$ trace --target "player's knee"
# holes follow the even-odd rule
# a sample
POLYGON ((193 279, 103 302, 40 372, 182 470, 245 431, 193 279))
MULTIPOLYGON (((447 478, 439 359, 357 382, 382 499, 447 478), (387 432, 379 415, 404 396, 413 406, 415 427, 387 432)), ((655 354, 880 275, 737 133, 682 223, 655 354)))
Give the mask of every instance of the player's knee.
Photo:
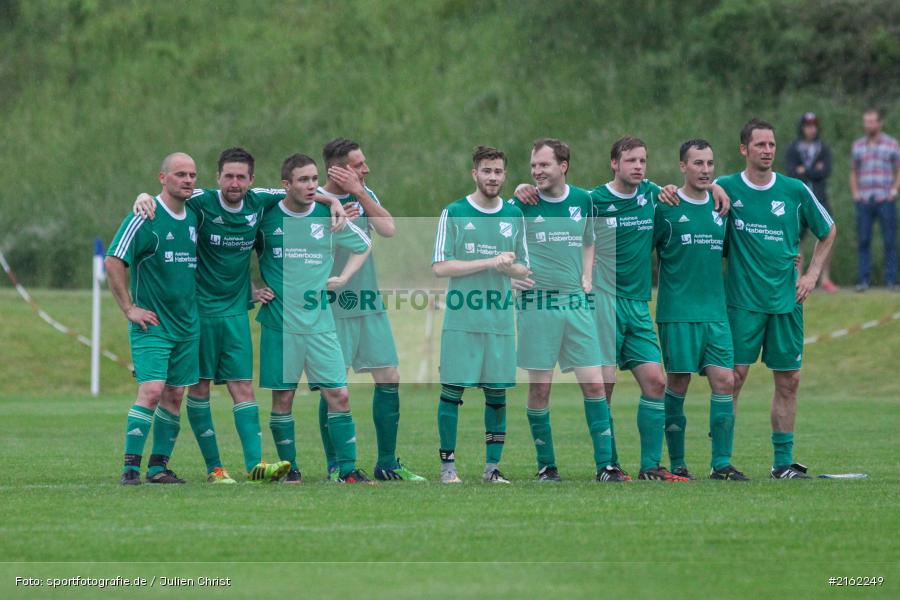
POLYGON ((376 381, 377 384, 394 385, 398 385, 400 382, 400 375, 398 367, 388 367, 383 369, 380 369, 376 381))
POLYGON ((208 398, 210 395, 210 380, 201 379, 198 383, 188 387, 188 394, 194 398, 208 398))
POLYGON ((238 381, 230 383, 229 387, 234 403, 249 402, 255 401, 252 382, 248 380, 244 381, 238 381))
POLYGON ((348 387, 342 387, 340 388, 332 388, 324 392, 329 411, 334 412, 349 412, 350 408, 348 387))
POLYGON ((777 390, 783 395, 791 397, 796 397, 800 382, 800 370, 794 370, 792 371, 788 371, 778 372, 775 377, 777 390))
POLYGON ((272 412, 287 413, 292 411, 292 405, 293 395, 292 390, 273 390, 272 395, 272 412))
POLYGON ((151 408, 155 408, 159 403, 161 401, 165 386, 164 382, 158 381, 142 383, 139 387, 138 398, 140 403, 151 408))
POLYGON ((646 386, 646 392, 650 397, 657 398, 663 398, 665 391, 665 379, 661 373, 654 376, 647 381, 646 386))
POLYGON ((598 382, 582 383, 582 390, 585 397, 592 398, 597 398, 604 397, 606 392, 605 384, 598 382))

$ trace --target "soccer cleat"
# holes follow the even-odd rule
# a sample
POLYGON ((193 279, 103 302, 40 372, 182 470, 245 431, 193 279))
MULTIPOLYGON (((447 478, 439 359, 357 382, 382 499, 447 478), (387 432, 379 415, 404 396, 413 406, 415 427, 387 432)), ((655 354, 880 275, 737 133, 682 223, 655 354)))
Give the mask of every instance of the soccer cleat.
POLYGON ((121 485, 141 485, 140 472, 134 469, 127 469, 122 473, 120 481, 121 485))
POLYGON ((710 473, 709 478, 713 480, 749 481, 750 479, 732 465, 730 464, 718 469, 712 469, 710 473))
POLYGON ((662 481, 677 482, 688 482, 690 479, 670 473, 665 467, 659 466, 653 468, 644 470, 639 473, 638 478, 640 480, 662 481))
POLYGON ((356 484, 360 484, 375 485, 375 482, 369 479, 367 475, 361 469, 354 469, 354 470, 337 478, 337 483, 356 484))
POLYGON ((536 476, 539 482, 545 482, 549 481, 554 482, 560 482, 561 480, 557 467, 553 466, 545 466, 539 470, 536 476))
POLYGON ((621 465, 617 463, 613 463, 611 466, 620 472, 620 474, 624 476, 624 481, 631 481, 632 479, 630 475, 623 469, 621 465))
POLYGON ((328 474, 326 480, 332 482, 337 482, 340 474, 339 468, 336 464, 328 467, 328 474))
POLYGON ((152 476, 148 474, 146 478, 148 483, 155 484, 183 484, 187 482, 179 477, 171 469, 166 469, 158 472, 152 476))
POLYGON ((448 484, 461 484, 462 480, 460 479, 456 470, 454 468, 449 470, 442 470, 441 475, 441 483, 448 484))
POLYGON ((232 479, 225 469, 221 467, 215 467, 212 472, 209 473, 207 477, 207 482, 214 484, 235 484, 236 480, 232 479))
POLYGON ((823 281, 821 285, 821 289, 827 293, 833 294, 839 291, 841 289, 837 285, 830 280, 826 280, 828 281, 823 281))
POLYGON ((680 466, 671 470, 671 474, 681 477, 683 477, 689 480, 693 480, 695 479, 690 473, 686 466, 680 466))
POLYGON ((484 473, 483 478, 483 482, 502 484, 510 484, 511 482, 501 473, 499 469, 495 468, 489 471, 484 473))
POLYGON ((600 482, 623 482, 632 480, 618 465, 608 465, 608 466, 598 471, 596 475, 596 480, 600 482))
POLYGON ((251 469, 247 476, 251 482, 275 482, 286 476, 291 469, 291 463, 288 461, 280 461, 275 463, 269 464, 264 461, 262 461, 251 469))
POLYGON ((395 480, 419 482, 427 481, 427 479, 412 472, 398 461, 396 466, 392 468, 384 468, 376 466, 374 470, 375 479, 384 481, 395 480))
POLYGON ((295 485, 301 483, 301 474, 299 470, 291 468, 286 475, 280 482, 284 484, 295 485))
POLYGON ((793 464, 771 469, 771 479, 812 479, 807 473, 807 467, 798 463, 793 463, 793 464))

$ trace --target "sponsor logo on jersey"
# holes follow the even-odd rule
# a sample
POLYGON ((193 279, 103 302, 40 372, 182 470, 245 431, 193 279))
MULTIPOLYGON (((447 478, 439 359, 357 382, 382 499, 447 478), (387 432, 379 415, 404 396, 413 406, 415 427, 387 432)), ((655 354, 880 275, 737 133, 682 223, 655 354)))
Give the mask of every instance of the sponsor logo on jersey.
POLYGON ((573 221, 578 222, 582 219, 581 207, 577 206, 572 206, 568 208, 570 217, 573 221))
POLYGON ((611 218, 606 218, 606 222, 607 226, 613 228, 617 227, 617 219, 614 217, 609 217, 611 218))
POLYGON ((771 212, 777 216, 781 216, 785 214, 785 203, 782 201, 771 201, 771 212))
POLYGON ((475 244, 470 242, 466 243, 465 244, 465 252, 469 254, 475 253, 475 244))
POLYGON ((221 235, 211 234, 210 237, 210 244, 213 245, 217 245, 215 246, 221 245, 221 235))
POLYGON ((499 231, 501 235, 507 238, 511 237, 513 232, 512 229, 512 224, 507 222, 499 222, 499 231))
POLYGON ((735 201, 732 206, 737 208, 741 208, 744 206, 741 200, 739 199, 735 201))
POLYGON ((273 250, 273 257, 276 258, 282 258, 283 254, 283 249, 280 247, 274 247, 273 250))
POLYGON ((217 224, 224 224, 224 221, 221 216, 218 216, 212 220, 212 223, 217 224))
POLYGON ((174 240, 174 235, 171 233, 173 232, 168 232, 166 238, 166 240, 174 240))
POLYGON ((545 220, 542 215, 538 215, 534 220, 533 222, 536 223, 543 223, 545 220))
POLYGON ((475 225, 469 221, 464 228, 466 230, 475 230, 475 225))
POLYGON ((174 252, 172 251, 165 251, 164 256, 164 261, 167 262, 174 262, 174 252))
POLYGON ((745 225, 743 220, 739 219, 735 219, 735 228, 738 230, 743 230, 745 225))
POLYGON ((319 223, 310 223, 310 230, 311 236, 315 239, 322 239, 324 236, 324 225, 319 223))
POLYGON ((678 221, 679 223, 688 222, 691 220, 685 215, 681 215, 681 216, 678 221))
POLYGON ((256 225, 257 215, 258 214, 254 213, 249 215, 245 215, 247 222, 250 227, 254 227, 256 225))
POLYGON ((681 237, 681 241, 683 245, 688 245, 692 244, 692 238, 691 234, 687 233, 689 234, 682 234, 681 237))
POLYGON ((715 224, 719 226, 723 226, 723 220, 721 216, 718 212, 714 211, 712 211, 712 218, 715 224))
POLYGON ((278 228, 277 227, 273 233, 273 236, 283 236, 283 230, 279 227, 278 228))
POLYGON ((617 209, 614 204, 610 204, 607 209, 607 212, 615 212, 617 209))
POLYGON ((536 242, 545 242, 546 240, 546 233, 544 232, 537 232, 535 238, 536 242))
POLYGON ((642 207, 646 205, 648 201, 644 196, 643 194, 637 196, 636 201, 638 205, 638 206, 642 207))
POLYGON ((195 227, 193 226, 189 226, 189 236, 192 242, 196 244, 197 238, 197 232, 195 227))

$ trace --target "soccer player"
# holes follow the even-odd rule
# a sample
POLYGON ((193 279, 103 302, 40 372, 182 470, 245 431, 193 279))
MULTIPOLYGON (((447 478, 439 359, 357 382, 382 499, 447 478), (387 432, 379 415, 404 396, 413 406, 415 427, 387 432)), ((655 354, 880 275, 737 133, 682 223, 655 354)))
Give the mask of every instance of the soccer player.
POLYGON ((510 277, 526 277, 530 274, 523 214, 518 207, 501 201, 500 192, 506 176, 506 155, 493 147, 479 146, 474 153, 472 175, 476 188, 473 193, 450 204, 442 211, 438 225, 432 267, 436 277, 448 277, 447 308, 443 322, 440 362, 441 393, 438 408, 438 424, 440 439, 441 479, 443 483, 461 483, 455 465, 455 452, 459 409, 465 387, 482 387, 485 397, 484 417, 487 460, 482 480, 493 483, 510 483, 499 469, 506 432, 506 389, 514 386, 516 369, 514 315, 510 277))
MULTIPOLYGON (((353 305, 339 302, 332 305, 345 364, 357 373, 370 372, 374 381, 372 411, 377 443, 377 459, 373 475, 379 480, 426 481, 401 463, 396 454, 400 410, 399 403, 399 362, 390 323, 382 301, 373 256, 371 252, 362 267, 348 282, 341 292, 341 298, 358 299, 353 305)), ((385 238, 395 234, 394 218, 383 206, 374 192, 364 184, 370 168, 358 143, 339 137, 324 146, 323 157, 328 176, 326 184, 318 190, 320 194, 343 203, 347 213, 355 218, 354 224, 371 236, 372 230, 385 238)), ((322 394, 319 413, 320 431, 325 450, 329 477, 337 477, 336 455, 327 430, 327 402, 322 394)), ((332 275, 342 272, 351 252, 337 247, 332 275)))
MULTIPOLYGON (((267 464, 262 458, 259 412, 252 385, 253 353, 248 314, 254 302, 268 303, 273 294, 269 288, 253 289, 250 279, 250 259, 263 211, 284 198, 284 190, 253 188, 255 160, 243 147, 225 149, 219 156, 217 167, 218 189, 196 189, 186 206, 195 213, 199 221, 197 295, 200 323, 200 381, 188 389, 187 413, 190 424, 207 467, 207 480, 212 483, 234 483, 221 462, 210 404, 210 388, 212 381, 225 384, 233 400, 234 421, 242 446, 247 475, 250 481, 276 481, 283 478, 284 483, 299 483, 299 474, 291 471, 290 463, 283 461, 267 464)), ((154 217, 153 205, 146 205, 147 195, 141 194, 135 204, 135 211, 154 217)), ((333 211, 344 212, 338 203, 327 200, 333 211)))
POLYGON ((189 155, 178 152, 164 158, 159 175, 162 190, 155 200, 161 208, 159 218, 150 221, 136 215, 125 218, 109 247, 105 263, 110 289, 129 322, 129 336, 138 388, 137 400, 128 413, 126 424, 124 467, 120 482, 124 485, 140 485, 140 468, 146 439, 153 423, 153 442, 146 481, 157 484, 178 484, 185 483, 167 465, 180 429, 180 409, 185 387, 198 381, 198 349, 199 327, 195 294, 197 219, 184 205, 193 192, 196 179, 196 165, 189 155), (131 278, 126 270, 134 265, 131 278))
POLYGON ((560 481, 552 435, 549 406, 554 367, 559 363, 563 372, 574 371, 583 393, 585 415, 593 444, 598 476, 609 465, 611 458, 609 412, 602 375, 603 360, 591 306, 592 274, 594 255, 593 231, 590 219, 592 206, 590 192, 565 183, 570 161, 570 146, 557 139, 546 138, 535 141, 531 154, 531 171, 540 199, 537 204, 526 204, 514 198, 509 201, 522 211, 525 219, 526 239, 530 254, 533 288, 519 294, 517 318, 518 342, 517 365, 529 372, 527 415, 537 455, 539 481, 560 481))
POLYGON ((318 171, 314 159, 302 154, 294 154, 284 161, 281 171, 286 197, 264 214, 258 235, 256 246, 262 278, 274 293, 273 299, 262 306, 256 317, 262 327, 260 346, 260 386, 272 390, 271 428, 280 459, 289 461, 293 469, 298 471, 292 410, 293 400, 301 373, 305 371, 309 383, 320 387, 327 403, 328 431, 338 464, 338 483, 372 483, 364 473, 356 467, 356 432, 350 409, 345 367, 330 305, 334 297, 333 290, 341 288, 366 260, 371 242, 366 233, 350 222, 344 231, 331 233, 329 210, 314 201, 318 184, 318 171), (340 275, 329 277, 333 263, 335 246, 344 247, 352 253, 340 275))
POLYGON ((747 477, 731 464, 734 426, 733 397, 733 349, 725 302, 724 276, 722 262, 726 218, 714 210, 710 191, 715 169, 713 151, 707 140, 693 139, 682 144, 679 153, 681 171, 684 177, 684 184, 677 192, 681 200, 677 206, 659 205, 655 213, 654 242, 659 260, 659 280, 656 315, 664 365, 667 374, 665 394, 665 435, 673 474, 693 480, 684 459, 686 420, 684 413, 684 402, 693 372, 707 376, 711 390, 709 425, 712 453, 710 479, 746 481, 747 477))
POLYGON ((774 172, 772 168, 776 148, 774 126, 764 121, 752 118, 740 131, 740 151, 746 162, 745 171, 718 179, 732 200, 732 210, 727 229, 726 297, 734 347, 734 395, 735 405, 750 368, 762 352, 763 361, 773 374, 774 390, 771 409, 772 439, 774 458, 771 477, 775 479, 808 478, 806 467, 793 461, 794 430, 803 348, 803 302, 815 286, 836 234, 834 221, 808 188, 800 181, 774 172), (809 267, 804 275, 798 277, 794 260, 799 251, 800 230, 805 226, 818 238, 809 267))

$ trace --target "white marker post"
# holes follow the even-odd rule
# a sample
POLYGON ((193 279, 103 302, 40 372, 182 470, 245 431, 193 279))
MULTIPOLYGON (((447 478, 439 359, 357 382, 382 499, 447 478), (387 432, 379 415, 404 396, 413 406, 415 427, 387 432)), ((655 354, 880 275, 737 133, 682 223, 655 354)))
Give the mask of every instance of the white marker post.
POLYGON ((100 322, 101 282, 105 280, 104 257, 103 243, 100 239, 96 239, 94 244, 92 296, 92 324, 91 347, 91 394, 95 396, 99 395, 100 359, 100 322))

